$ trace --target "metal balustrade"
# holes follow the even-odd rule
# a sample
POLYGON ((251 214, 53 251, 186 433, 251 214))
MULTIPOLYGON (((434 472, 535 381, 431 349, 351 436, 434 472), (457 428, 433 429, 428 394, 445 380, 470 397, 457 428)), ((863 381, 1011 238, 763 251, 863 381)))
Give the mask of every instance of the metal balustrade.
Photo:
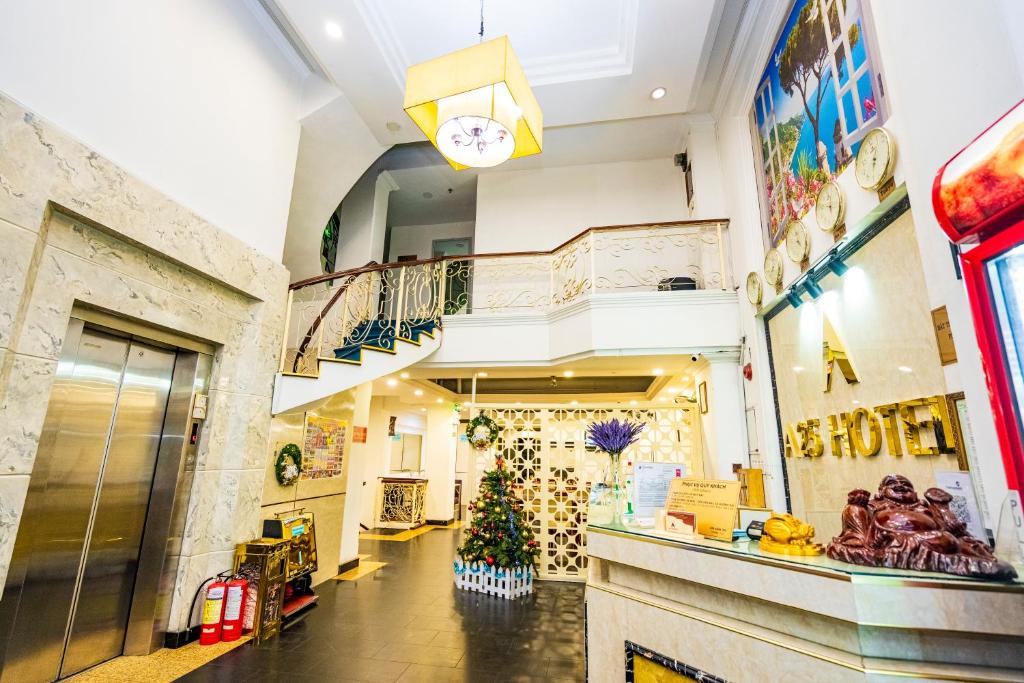
POLYGON ((298 281, 290 287, 280 372, 317 377, 320 359, 358 363, 363 349, 396 353, 400 341, 417 344, 422 334, 433 335, 443 316, 536 314, 558 310, 587 297, 618 293, 690 290, 732 290, 733 284, 725 240, 726 219, 589 228, 551 251, 467 255, 388 264, 375 264, 298 281))

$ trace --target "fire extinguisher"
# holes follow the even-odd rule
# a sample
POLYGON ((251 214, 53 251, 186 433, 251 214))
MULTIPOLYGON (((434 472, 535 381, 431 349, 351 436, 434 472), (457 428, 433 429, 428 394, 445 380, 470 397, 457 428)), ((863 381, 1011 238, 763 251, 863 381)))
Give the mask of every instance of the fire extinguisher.
POLYGON ((201 645, 210 645, 221 641, 222 623, 225 601, 225 595, 228 584, 219 578, 208 585, 202 612, 202 622, 200 628, 200 636, 199 641, 201 645))
POLYGON ((240 637, 242 629, 243 613, 248 584, 245 579, 234 578, 226 583, 226 596, 224 600, 224 605, 221 636, 221 640, 227 642, 236 640, 240 637))

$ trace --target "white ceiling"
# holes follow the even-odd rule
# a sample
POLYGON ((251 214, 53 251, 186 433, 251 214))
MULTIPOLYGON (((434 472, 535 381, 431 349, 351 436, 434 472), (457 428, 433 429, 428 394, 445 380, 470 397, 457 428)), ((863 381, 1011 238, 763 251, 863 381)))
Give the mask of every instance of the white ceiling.
MULTIPOLYGON (((545 128, 568 126, 692 112, 699 101, 709 62, 714 64, 715 39, 727 4, 742 0, 487 0, 484 5, 485 38, 509 35, 544 112, 545 128), (667 87, 668 94, 657 102, 649 97, 652 88, 667 87)), ((341 89, 381 144, 390 145, 424 139, 402 110, 406 67, 475 43, 478 39, 480 3, 472 0, 273 0, 292 33, 327 75, 341 89), (327 22, 336 22, 343 31, 342 39, 332 39, 324 29, 327 22), (397 131, 387 129, 388 122, 401 126, 397 131)), ((679 136, 664 141, 661 157, 679 150, 668 148, 679 136)), ((544 156, 549 153, 550 138, 546 131, 544 156)))

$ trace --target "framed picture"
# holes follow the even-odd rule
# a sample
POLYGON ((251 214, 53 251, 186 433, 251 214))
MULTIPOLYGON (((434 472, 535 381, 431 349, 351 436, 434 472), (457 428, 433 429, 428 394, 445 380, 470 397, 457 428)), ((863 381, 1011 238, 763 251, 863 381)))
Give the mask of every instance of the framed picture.
POLYGON ((705 380, 699 384, 698 391, 698 403, 701 414, 705 414, 708 412, 707 389, 707 384, 705 380))

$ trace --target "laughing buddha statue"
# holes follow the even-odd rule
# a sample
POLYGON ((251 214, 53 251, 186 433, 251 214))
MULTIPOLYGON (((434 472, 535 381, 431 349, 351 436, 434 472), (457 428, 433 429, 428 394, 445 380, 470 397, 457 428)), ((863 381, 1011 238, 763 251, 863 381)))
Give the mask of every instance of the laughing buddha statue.
POLYGON ((1012 581, 1017 575, 1013 567, 995 557, 987 544, 969 534, 965 525, 949 507, 953 497, 943 489, 929 488, 920 499, 911 481, 902 475, 890 474, 883 479, 873 497, 864 489, 855 489, 848 494, 848 502, 842 514, 842 532, 829 543, 826 554, 833 559, 860 565, 939 572, 971 577, 1012 581))

